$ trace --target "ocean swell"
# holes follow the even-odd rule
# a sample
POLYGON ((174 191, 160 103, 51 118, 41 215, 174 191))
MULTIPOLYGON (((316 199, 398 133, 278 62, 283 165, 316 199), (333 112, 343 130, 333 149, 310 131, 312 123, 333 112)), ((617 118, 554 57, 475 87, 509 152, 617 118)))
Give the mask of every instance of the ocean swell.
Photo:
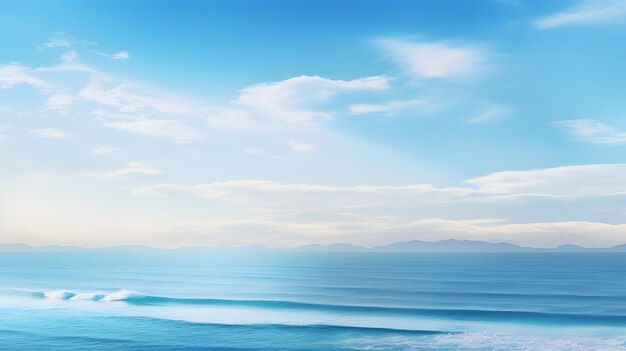
POLYGON ((583 314, 543 312, 516 310, 453 309, 376 306, 349 305, 314 303, 278 300, 249 300, 202 298, 180 298, 148 295, 130 290, 123 289, 118 291, 108 292, 76 292, 69 290, 58 290, 38 292, 28 291, 13 291, 12 295, 30 296, 43 299, 65 301, 123 302, 131 305, 144 306, 168 306, 185 305, 225 307, 241 307, 280 311, 303 311, 387 316, 398 317, 424 317, 472 321, 505 321, 538 324, 583 325, 614 326, 626 327, 626 315, 616 314, 583 314))
POLYGON ((100 292, 83 292, 79 293, 67 290, 58 290, 42 292, 39 294, 35 293, 35 296, 39 295, 45 299, 73 301, 103 301, 107 302, 116 301, 128 301, 137 300, 147 297, 139 292, 123 289, 118 291, 108 293, 100 292))

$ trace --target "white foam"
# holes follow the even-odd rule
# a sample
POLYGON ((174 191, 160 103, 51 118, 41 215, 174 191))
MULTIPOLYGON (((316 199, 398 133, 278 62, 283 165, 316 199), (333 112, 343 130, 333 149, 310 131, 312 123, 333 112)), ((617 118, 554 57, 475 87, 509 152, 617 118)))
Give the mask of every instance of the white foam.
POLYGON ((66 290, 56 290, 54 291, 44 292, 44 297, 48 299, 61 300, 67 300, 77 295, 73 292, 66 290))
POLYGON ((124 289, 119 291, 105 295, 101 300, 104 301, 125 301, 137 299, 145 297, 146 296, 136 291, 126 290, 124 289))
POLYGON ((69 299, 74 301, 79 300, 99 301, 106 297, 107 295, 106 293, 98 292, 88 292, 84 293, 79 293, 69 299))
POLYGON ((61 290, 49 291, 42 293, 45 299, 55 300, 76 301, 102 301, 106 302, 121 301, 125 301, 137 299, 145 297, 145 295, 135 291, 122 289, 118 291, 109 293, 99 292, 81 292, 79 293, 67 290, 61 290))
POLYGON ((626 351, 626 337, 572 337, 564 338, 560 337, 554 338, 520 336, 469 332, 467 333, 459 333, 412 337, 408 336, 402 336, 355 338, 346 341, 346 345, 353 349, 374 351, 393 350, 420 350, 429 349, 479 351, 487 350, 496 351, 555 351, 559 350, 578 351, 598 350, 607 351, 626 351))
MULTIPOLYGON (((56 308, 61 307, 109 313, 116 315, 149 317, 203 323, 216 323, 244 325, 250 324, 329 325, 372 328, 384 328, 408 330, 436 330, 453 332, 449 334, 412 336, 404 335, 370 338, 364 337, 349 340, 349 348, 360 350, 423 350, 428 349, 482 351, 486 350, 507 351, 599 350, 608 351, 626 351, 626 339, 623 328, 603 326, 599 327, 582 326, 578 327, 551 325, 525 325, 514 323, 451 320, 418 316, 399 316, 367 315, 321 310, 304 311, 285 309, 271 309, 249 306, 143 304, 123 303, 129 301, 151 297, 135 291, 124 289, 112 292, 74 292, 66 290, 59 290, 42 293, 47 301, 33 302, 32 298, 27 300, 21 296, 25 307, 56 308)), ((8 306, 16 307, 16 301, 10 299, 8 306)), ((0 307, 4 302, 0 299, 0 307)))
POLYGON ((626 338, 625 336, 601 338, 603 337, 582 337, 552 338, 504 335, 477 333, 461 333, 457 334, 440 335, 435 337, 437 344, 441 346, 455 347, 460 349, 477 350, 530 350, 543 351, 564 350, 575 351, 592 350, 615 351, 622 351, 626 350, 626 338))

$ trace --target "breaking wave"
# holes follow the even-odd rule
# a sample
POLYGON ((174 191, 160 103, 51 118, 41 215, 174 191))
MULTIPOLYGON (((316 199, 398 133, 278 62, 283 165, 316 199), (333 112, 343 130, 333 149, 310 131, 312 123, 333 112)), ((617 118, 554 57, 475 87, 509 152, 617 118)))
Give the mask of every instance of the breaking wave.
POLYGON ((40 299, 52 300, 75 301, 101 301, 105 302, 138 300, 146 297, 146 295, 130 290, 123 289, 113 292, 77 292, 69 290, 34 291, 28 290, 8 290, 0 291, 0 296, 28 297, 40 299))
POLYGON ((59 290, 43 292, 42 296, 47 299, 77 301, 77 300, 102 301, 108 302, 115 301, 130 301, 144 298, 147 296, 137 292, 123 289, 118 291, 109 293, 99 292, 88 292, 78 293, 67 290, 59 290))
POLYGON ((622 327, 626 325, 626 315, 618 314, 583 314, 543 312, 514 310, 458 309, 424 308, 348 305, 315 303, 279 300, 251 300, 200 298, 180 298, 148 295, 135 291, 123 289, 112 292, 78 292, 67 290, 59 290, 38 292, 34 291, 11 291, 12 295, 30 296, 42 299, 69 301, 122 302, 132 305, 145 306, 170 306, 183 305, 229 307, 243 307, 273 310, 287 310, 328 312, 362 314, 386 316, 423 317, 472 321, 497 321, 526 322, 540 324, 581 325, 616 326, 622 327))

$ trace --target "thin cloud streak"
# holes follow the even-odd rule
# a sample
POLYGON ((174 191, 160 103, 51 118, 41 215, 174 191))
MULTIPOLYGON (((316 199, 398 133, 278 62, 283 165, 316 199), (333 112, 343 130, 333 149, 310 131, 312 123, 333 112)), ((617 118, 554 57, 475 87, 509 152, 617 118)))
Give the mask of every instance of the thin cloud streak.
POLYGON ((551 29, 559 27, 575 25, 586 25, 612 21, 626 16, 626 1, 622 0, 589 0, 582 3, 576 7, 567 11, 558 13, 536 20, 534 24, 537 29, 551 29))
POLYGON ((554 123, 574 139, 578 141, 598 144, 617 145, 622 145, 626 144, 626 132, 620 132, 613 126, 594 119, 579 119, 575 120, 566 120, 554 122, 554 123))

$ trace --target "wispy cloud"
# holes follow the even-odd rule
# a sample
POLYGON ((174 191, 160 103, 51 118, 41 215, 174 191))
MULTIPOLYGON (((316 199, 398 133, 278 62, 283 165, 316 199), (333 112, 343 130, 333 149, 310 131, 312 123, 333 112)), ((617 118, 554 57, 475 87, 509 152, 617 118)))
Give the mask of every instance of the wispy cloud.
POLYGON ((111 55, 112 58, 118 60, 122 60, 129 59, 130 57, 130 53, 127 51, 121 51, 111 55))
POLYGON ((45 104, 48 108, 57 110, 61 110, 66 109, 71 106, 71 105, 75 100, 75 96, 65 93, 59 93, 53 95, 49 97, 45 104))
POLYGON ((98 55, 110 58, 116 60, 126 60, 130 59, 130 52, 128 51, 120 51, 116 53, 111 54, 99 51, 94 50, 92 51, 98 55))
POLYGON ((377 44, 390 60, 400 67, 408 75, 416 78, 435 79, 460 79, 472 76, 483 70, 489 56, 485 49, 477 45, 455 45, 444 42, 437 42, 417 41, 399 38, 377 39, 377 44))
MULTIPOLYGON (((449 203, 462 213, 467 213, 466 199, 496 199, 501 196, 536 195, 560 197, 626 195, 626 164, 572 166, 520 171, 502 171, 467 180, 464 187, 438 187, 428 184, 389 186, 334 186, 314 184, 294 184, 257 180, 241 180, 191 185, 164 184, 141 187, 134 191, 134 195, 155 196, 171 195, 181 192, 195 195, 210 201, 225 201, 239 206, 243 210, 253 209, 258 216, 245 219, 199 223, 179 229, 185 232, 229 233, 232 245, 250 238, 247 233, 255 232, 259 240, 284 245, 293 244, 346 241, 367 244, 378 244, 419 238, 423 240, 439 240, 453 237, 461 239, 506 241, 548 248, 565 242, 588 246, 608 246, 626 241, 626 224, 613 224, 583 220, 563 221, 517 221, 501 218, 483 218, 457 219, 430 217, 416 218, 416 213, 427 213, 431 207, 449 203)), ((485 205, 472 203, 472 207, 485 205)))
POLYGON ((591 24, 614 20, 626 16, 626 0, 589 0, 583 2, 575 7, 564 12, 556 13, 546 17, 538 19, 535 23, 535 27, 542 29, 549 29, 563 26, 591 24))
POLYGON ((5 65, 0 65, 0 88, 11 88, 16 85, 21 84, 25 84, 42 89, 50 88, 50 84, 44 80, 36 76, 31 68, 22 65, 18 63, 12 63, 5 65))
POLYGON ((554 122, 555 124, 561 128, 574 139, 579 141, 599 144, 618 145, 622 145, 626 144, 626 132, 620 132, 613 126, 594 119, 579 119, 577 120, 566 120, 554 122))
POLYGON ((288 123, 305 123, 312 122, 317 119, 328 119, 333 117, 332 112, 310 108, 312 104, 326 102, 340 94, 363 91, 380 91, 389 89, 390 77, 376 76, 351 80, 335 80, 314 76, 300 76, 277 82, 255 84, 244 88, 234 103, 251 109, 256 112, 263 113, 288 123))
POLYGON ((285 156, 276 154, 271 154, 268 149, 260 147, 249 147, 242 150, 243 153, 249 155, 259 157, 264 157, 268 159, 276 161, 277 160, 281 160, 286 158, 285 156))
POLYGON ((172 234, 191 236, 195 238, 205 238, 204 233, 211 233, 210 242, 215 245, 239 245, 243 242, 252 242, 264 244, 274 247, 284 247, 315 243, 329 244, 339 242, 351 242, 366 246, 373 246, 395 242, 419 239, 432 241, 453 238, 469 240, 483 240, 495 242, 509 242, 538 247, 554 247, 564 243, 568 243, 591 247, 603 247, 623 243, 626 239, 626 224, 616 224, 588 221, 515 222, 494 218, 460 219, 430 218, 399 221, 384 217, 366 218, 347 215, 330 216, 333 220, 317 221, 293 221, 273 219, 250 219, 230 220, 224 219, 209 221, 181 222, 164 225, 161 232, 172 234))
POLYGON ((66 52, 59 57, 60 60, 65 62, 66 63, 75 63, 77 60, 79 55, 77 51, 74 50, 70 50, 66 52))
MULTIPOLYGON (((86 101, 96 103, 102 106, 107 106, 117 108, 122 113, 137 113, 152 114, 156 113, 173 116, 188 117, 197 117, 209 114, 214 111, 214 107, 188 98, 179 96, 146 86, 126 81, 117 80, 95 70, 90 69, 90 81, 77 94, 78 97, 86 101)), ((71 70, 74 67, 62 67, 61 69, 71 70)), ((84 69, 88 70, 91 68, 87 67, 84 69)))
POLYGON ((529 195, 573 197, 580 196, 605 196, 621 194, 626 195, 626 164, 588 164, 590 165, 566 166, 531 170, 513 171, 502 171, 467 180, 465 183, 476 186, 478 191, 490 194, 529 195))
POLYGON ((133 194, 157 196, 173 192, 185 192, 209 199, 222 199, 242 205, 288 212, 309 211, 337 211, 367 207, 388 207, 409 206, 416 203, 469 195, 475 191, 468 188, 438 188, 429 184, 390 186, 333 186, 314 184, 292 184, 270 181, 249 179, 201 184, 188 186, 177 184, 165 184, 142 187, 135 190, 133 194))
POLYGON ((493 105, 477 115, 471 118, 468 122, 474 124, 479 124, 491 122, 496 120, 508 114, 511 110, 510 108, 502 105, 493 105))
POLYGON ((90 150, 90 153, 96 155, 103 155, 121 151, 122 149, 118 147, 102 146, 97 146, 99 147, 95 147, 90 150))
POLYGON ((350 113, 357 115, 363 114, 380 113, 386 115, 391 115, 403 110, 413 109, 426 106, 429 102, 427 100, 417 99, 411 99, 409 100, 397 100, 387 101, 382 103, 372 104, 365 103, 355 104, 350 104, 349 109, 350 113))
POLYGON ((41 129, 32 129, 27 132, 33 136, 38 137, 58 139, 68 140, 73 137, 72 133, 67 132, 52 128, 45 128, 41 129))
POLYGON ((292 152, 309 152, 315 149, 315 146, 311 144, 295 140, 291 139, 293 140, 289 140, 287 144, 290 148, 292 152))
POLYGON ((275 210, 285 213, 302 212, 338 212, 350 210, 356 214, 374 208, 394 208, 397 214, 406 213, 422 206, 437 206, 454 203, 459 204, 478 201, 505 201, 513 199, 536 198, 562 199, 584 197, 626 196, 626 164, 591 164, 578 166, 569 166, 529 170, 497 172, 466 180, 462 186, 435 186, 431 184, 390 185, 378 186, 335 186, 316 184, 293 184, 270 181, 250 179, 190 185, 174 184, 153 185, 136 189, 134 194, 158 196, 169 193, 184 192, 210 199, 220 199, 251 207, 275 210))
POLYGON ((135 176, 149 176, 158 175, 162 173, 160 169, 153 166, 147 163, 141 162, 129 162, 124 168, 116 170, 111 171, 91 172, 78 172, 78 174, 82 176, 89 177, 107 179, 123 179, 135 176))
POLYGON ((254 155, 258 156, 260 155, 264 155, 268 152, 267 151, 265 148, 257 147, 248 147, 243 150, 243 153, 250 155, 254 155))
POLYGON ((39 47, 41 48, 39 49, 48 49, 60 47, 63 48, 69 48, 73 46, 73 44, 74 40, 66 37, 62 34, 64 33, 60 33, 39 47))
MULTIPOLYGON (((17 64, 2 66, 5 72, 0 71, 0 86, 11 87, 17 84, 28 84, 40 87, 47 100, 44 106, 54 112, 72 113, 74 107, 89 108, 98 112, 91 114, 104 126, 137 133, 159 137, 176 142, 193 142, 206 139, 208 134, 238 132, 272 133, 317 125, 319 121, 333 118, 346 112, 347 107, 356 114, 369 113, 375 110, 390 114, 419 105, 419 100, 392 100, 378 104, 350 104, 350 100, 367 101, 367 95, 380 92, 385 93, 390 90, 392 78, 385 76, 373 76, 348 80, 337 80, 315 76, 299 76, 281 81, 259 83, 244 87, 234 101, 220 105, 213 105, 197 99, 176 94, 112 76, 78 60, 79 41, 61 57, 61 63, 55 66, 33 69, 17 64), (38 76, 49 78, 60 85, 53 87, 38 76), (87 84, 82 84, 82 80, 74 79, 79 73, 87 76, 87 84)), ((310 146, 294 146, 298 150, 311 150, 310 146)), ((123 59, 128 53, 120 52, 118 56, 123 59)))
POLYGON ((131 132, 163 138, 178 143, 188 143, 201 141, 206 139, 207 135, 201 130, 182 124, 175 120, 138 120, 140 121, 124 122, 102 122, 105 126, 129 132, 131 132))
MULTIPOLYGON (((74 61, 78 54, 77 50, 85 46, 96 46, 99 44, 93 41, 81 40, 67 36, 63 33, 58 33, 57 35, 39 47, 40 50, 58 48, 72 49, 62 55, 61 59, 69 62, 74 61)), ((116 60, 127 60, 131 56, 129 51, 124 50, 113 53, 104 52, 92 49, 90 51, 98 55, 110 58, 116 60)))
POLYGON ((568 221, 517 221, 500 218, 451 219, 426 217, 416 218, 416 214, 426 214, 434 207, 441 209, 455 209, 449 213, 469 213, 467 206, 492 208, 502 206, 491 201, 517 198, 523 201, 530 196, 535 200, 547 197, 552 201, 574 197, 626 196, 626 164, 592 164, 531 170, 498 172, 467 180, 463 187, 439 187, 427 184, 378 186, 335 186, 315 184, 295 184, 249 179, 191 185, 162 184, 139 187, 132 193, 145 196, 173 196, 178 193, 192 194, 210 201, 224 201, 238 206, 243 211, 252 211, 246 220, 218 221, 199 226, 212 233, 225 232, 249 238, 246 233, 255 232, 261 240, 270 236, 273 243, 343 241, 380 244, 391 241, 411 240, 417 237, 424 240, 440 240, 452 237, 477 240, 503 240, 537 246, 553 246, 566 242, 590 246, 610 245, 626 241, 626 224, 612 224, 582 220, 568 221), (488 203, 466 202, 484 198, 488 203))

